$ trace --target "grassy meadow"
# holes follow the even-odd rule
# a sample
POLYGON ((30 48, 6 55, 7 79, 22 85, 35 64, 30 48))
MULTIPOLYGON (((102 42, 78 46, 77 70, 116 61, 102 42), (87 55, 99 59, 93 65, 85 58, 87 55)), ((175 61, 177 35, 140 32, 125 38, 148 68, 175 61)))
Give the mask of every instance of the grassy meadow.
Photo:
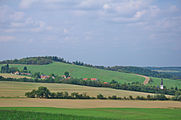
MULTIPOLYGON (((57 75, 63 75, 65 71, 66 71, 70 72, 71 76, 75 78, 97 78, 103 81, 111 82, 109 81, 114 80, 121 82, 119 83, 125 83, 134 82, 138 81, 143 83, 145 79, 145 78, 134 74, 112 71, 105 70, 93 68, 81 66, 71 64, 67 64, 59 62, 54 62, 54 63, 46 65, 33 65, 15 64, 11 64, 10 67, 17 67, 22 70, 24 66, 27 66, 28 68, 32 73, 39 72, 49 75, 53 73, 57 75)), ((167 88, 176 87, 181 88, 181 81, 179 80, 164 79, 164 84, 167 88)), ((153 85, 157 86, 160 85, 161 81, 161 79, 152 77, 153 81, 153 82, 146 85, 153 85)), ((3 64, 0 64, 0 68, 2 65, 3 64)), ((12 77, 11 75, 10 77, 12 77)))
MULTIPOLYGON (((181 80, 173 80, 164 78, 163 81, 164 86, 166 86, 168 88, 174 87, 181 88, 181 80)), ((153 81, 154 82, 152 82, 147 85, 156 85, 154 86, 160 85, 161 81, 161 78, 159 78, 151 77, 153 81)))
MULTIPOLYGON (((71 76, 75 78, 97 78, 100 80, 110 82, 111 80, 115 80, 120 82, 121 83, 134 82, 138 81, 143 83, 145 79, 142 77, 138 76, 134 74, 119 72, 105 70, 93 68, 81 66, 71 64, 67 64, 59 62, 54 62, 54 63, 46 65, 27 65, 17 64, 19 65, 14 64, 12 65, 11 63, 10 67, 17 67, 22 70, 24 66, 27 66, 28 68, 32 73, 39 72, 49 75, 53 73, 57 75, 63 75, 65 71, 66 71, 70 72, 71 76)), ((0 64, 0 68, 2 65, 3 64, 0 64)))
POLYGON ((130 96, 130 95, 135 97, 138 96, 146 96, 152 93, 147 93, 131 91, 121 90, 117 90, 109 88, 104 88, 83 86, 67 84, 49 83, 40 83, 22 82, 18 82, 4 81, 0 81, 0 97, 25 97, 25 92, 32 91, 30 90, 36 89, 40 86, 44 86, 48 88, 50 91, 55 92, 59 92, 66 91, 70 93, 74 92, 83 93, 87 93, 87 95, 96 97, 98 94, 102 94, 107 97, 109 96, 116 95, 120 97, 126 97, 130 96))
POLYGON ((45 120, 50 119, 71 120, 109 120, 158 120, 180 120, 181 116, 180 111, 181 113, 181 109, 176 109, 172 108, 168 109, 150 108, 94 108, 80 109, 60 108, 55 108, 35 107, 26 107, 28 108, 20 107, 1 107, 0 110, 0 115, 1 119, 6 120, 14 120, 14 118, 21 118, 21 120, 33 119, 37 120, 41 119, 45 120))

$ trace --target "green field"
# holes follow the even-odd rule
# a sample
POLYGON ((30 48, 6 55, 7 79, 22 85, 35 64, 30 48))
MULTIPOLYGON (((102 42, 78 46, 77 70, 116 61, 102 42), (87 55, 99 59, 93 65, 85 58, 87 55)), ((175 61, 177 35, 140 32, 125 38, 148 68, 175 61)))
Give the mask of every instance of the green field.
MULTIPOLYGON (((164 78, 163 80, 164 86, 166 86, 168 88, 174 87, 181 88, 181 80, 172 80, 164 78)), ((152 77, 153 81, 154 82, 152 82, 147 85, 156 85, 154 86, 160 85, 161 81, 161 78, 156 78, 152 77)))
POLYGON ((16 118, 21 118, 21 120, 33 119, 34 118, 35 120, 39 120, 40 118, 44 120, 50 119, 54 120, 52 119, 68 120, 117 120, 180 120, 181 116, 181 109, 170 108, 170 109, 150 108, 94 108, 80 109, 60 108, 55 108, 35 107, 25 107, 27 108, 21 107, 1 107, 0 110, 0 117, 4 120, 14 120, 13 117, 16 118), (17 112, 20 111, 22 112, 17 112), (12 119, 7 119, 10 118, 12 119))
MULTIPOLYGON (((9 66, 12 67, 17 67, 22 70, 24 66, 27 66, 29 71, 30 70, 33 73, 38 72, 45 73, 43 74, 49 75, 53 73, 57 75, 63 75, 65 71, 66 71, 70 72, 71 76, 75 78, 98 78, 100 80, 110 82, 111 80, 115 80, 121 82, 121 83, 130 82, 135 82, 137 81, 142 83, 144 82, 144 78, 136 75, 134 74, 119 72, 105 70, 93 68, 81 66, 71 64, 67 64, 58 62, 54 62, 54 63, 46 65, 16 65, 14 64, 9 66)), ((2 65, 1 63, 0 68, 2 65)))
MULTIPOLYGON (((113 71, 104 70, 100 69, 87 67, 70 64, 67 64, 59 62, 54 62, 54 63, 46 65, 28 65, 20 64, 16 65, 14 64, 9 66, 12 67, 18 67, 21 71, 25 65, 26 66, 27 66, 29 71, 30 70, 33 73, 38 72, 45 73, 43 74, 49 75, 53 73, 57 75, 63 75, 65 71, 66 71, 70 72, 71 76, 75 78, 97 78, 100 80, 110 82, 111 80, 115 80, 120 82, 121 83, 137 82, 136 81, 143 83, 145 79, 145 78, 142 77, 134 74, 128 73, 119 72, 113 71)), ((164 79, 164 84, 167 88, 176 87, 181 88, 181 81, 178 80, 164 79)), ((160 78, 154 78, 153 76, 153 82, 146 85, 152 85, 159 86, 161 81, 160 78)), ((3 64, 0 64, 0 68, 2 65, 3 64)))

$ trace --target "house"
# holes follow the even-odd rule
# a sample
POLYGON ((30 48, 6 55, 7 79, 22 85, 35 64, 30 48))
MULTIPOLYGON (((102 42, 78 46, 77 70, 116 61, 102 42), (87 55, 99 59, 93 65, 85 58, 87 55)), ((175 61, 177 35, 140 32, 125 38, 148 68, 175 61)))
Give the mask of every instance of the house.
POLYGON ((104 82, 104 84, 108 84, 108 82, 104 82))
POLYGON ((91 78, 92 81, 96 81, 98 79, 96 78, 91 78))
POLYGON ((64 75, 61 76, 62 78, 66 78, 66 76, 64 75))
POLYGON ((18 75, 21 73, 17 71, 13 74, 18 75))
POLYGON ((21 75, 31 75, 31 73, 21 73, 21 75))
POLYGON ((40 78, 42 79, 46 79, 50 77, 50 76, 45 75, 41 75, 40 78))
POLYGON ((161 82, 160 89, 164 89, 163 84, 163 79, 161 79, 161 82))
POLYGON ((88 80, 88 78, 83 78, 83 80, 88 80))

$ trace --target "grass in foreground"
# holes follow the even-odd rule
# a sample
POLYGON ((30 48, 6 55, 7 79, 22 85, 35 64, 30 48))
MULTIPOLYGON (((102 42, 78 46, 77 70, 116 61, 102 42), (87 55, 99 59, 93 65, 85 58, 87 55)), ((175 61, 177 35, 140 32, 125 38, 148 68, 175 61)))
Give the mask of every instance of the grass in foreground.
POLYGON ((181 109, 173 109, 175 108, 169 109, 147 108, 104 108, 84 109, 77 109, 57 108, 25 108, 9 107, 11 108, 6 107, 4 108, 0 108, 0 116, 5 118, 4 119, 4 120, 8 119, 9 120, 13 120, 13 117, 17 117, 21 120, 27 119, 28 117, 32 119, 33 117, 35 120, 39 120, 39 118, 46 120, 46 118, 52 119, 69 120, 110 120, 114 119, 119 120, 180 120, 181 116, 180 111, 181 113, 181 109))

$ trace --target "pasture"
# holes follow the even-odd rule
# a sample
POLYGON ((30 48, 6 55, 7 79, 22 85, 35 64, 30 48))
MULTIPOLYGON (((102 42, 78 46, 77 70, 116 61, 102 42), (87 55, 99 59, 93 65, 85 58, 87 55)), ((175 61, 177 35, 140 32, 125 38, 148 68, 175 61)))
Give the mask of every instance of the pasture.
POLYGON ((48 120, 48 118, 51 119, 71 120, 97 120, 144 120, 180 120, 181 116, 180 111, 181 113, 181 109, 176 109, 170 108, 172 109, 146 108, 101 108, 81 109, 55 108, 51 108, 41 107, 35 108, 29 107, 31 108, 11 107, 4 107, 0 108, 0 115, 3 120, 13 120, 13 118, 21 118, 21 120, 27 119, 31 119, 33 118, 38 120, 38 118, 41 119, 48 120))
POLYGON ((96 97, 98 94, 102 94, 107 97, 109 96, 116 95, 120 97, 126 97, 130 96, 130 95, 135 97, 138 96, 146 96, 150 94, 151 96, 151 93, 138 92, 132 91, 121 90, 117 90, 109 88, 104 88, 83 86, 77 85, 66 84, 50 83, 40 83, 22 82, 16 82, 4 81, 0 81, 0 97, 25 97, 25 92, 28 92, 34 89, 36 89, 40 86, 44 86, 48 88, 50 91, 55 92, 61 92, 66 91, 70 93, 74 92, 83 93, 87 93, 87 95, 96 97))
MULTIPOLYGON (((100 80, 109 82, 113 80, 119 81, 121 83, 135 82, 137 81, 143 83, 145 79, 144 77, 138 76, 135 74, 127 73, 112 71, 105 70, 94 68, 87 67, 75 65, 73 64, 67 64, 59 62, 55 62, 47 65, 33 65, 15 64, 10 64, 10 67, 18 67, 21 71, 25 65, 28 69, 29 70, 33 73, 38 72, 43 73, 47 75, 49 75, 53 73, 57 75, 63 75, 65 71, 68 71, 71 75, 72 77, 77 78, 97 78, 100 80)), ((4 64, 0 64, 1 67, 4 64)))
MULTIPOLYGON (((181 88, 181 80, 172 80, 164 78, 163 77, 163 81, 164 87, 165 85, 168 89, 169 88, 173 87, 176 88, 174 87, 181 88)), ((160 85, 161 81, 161 78, 157 78, 153 77, 150 78, 154 81, 146 85, 156 85, 154 86, 160 85)))

